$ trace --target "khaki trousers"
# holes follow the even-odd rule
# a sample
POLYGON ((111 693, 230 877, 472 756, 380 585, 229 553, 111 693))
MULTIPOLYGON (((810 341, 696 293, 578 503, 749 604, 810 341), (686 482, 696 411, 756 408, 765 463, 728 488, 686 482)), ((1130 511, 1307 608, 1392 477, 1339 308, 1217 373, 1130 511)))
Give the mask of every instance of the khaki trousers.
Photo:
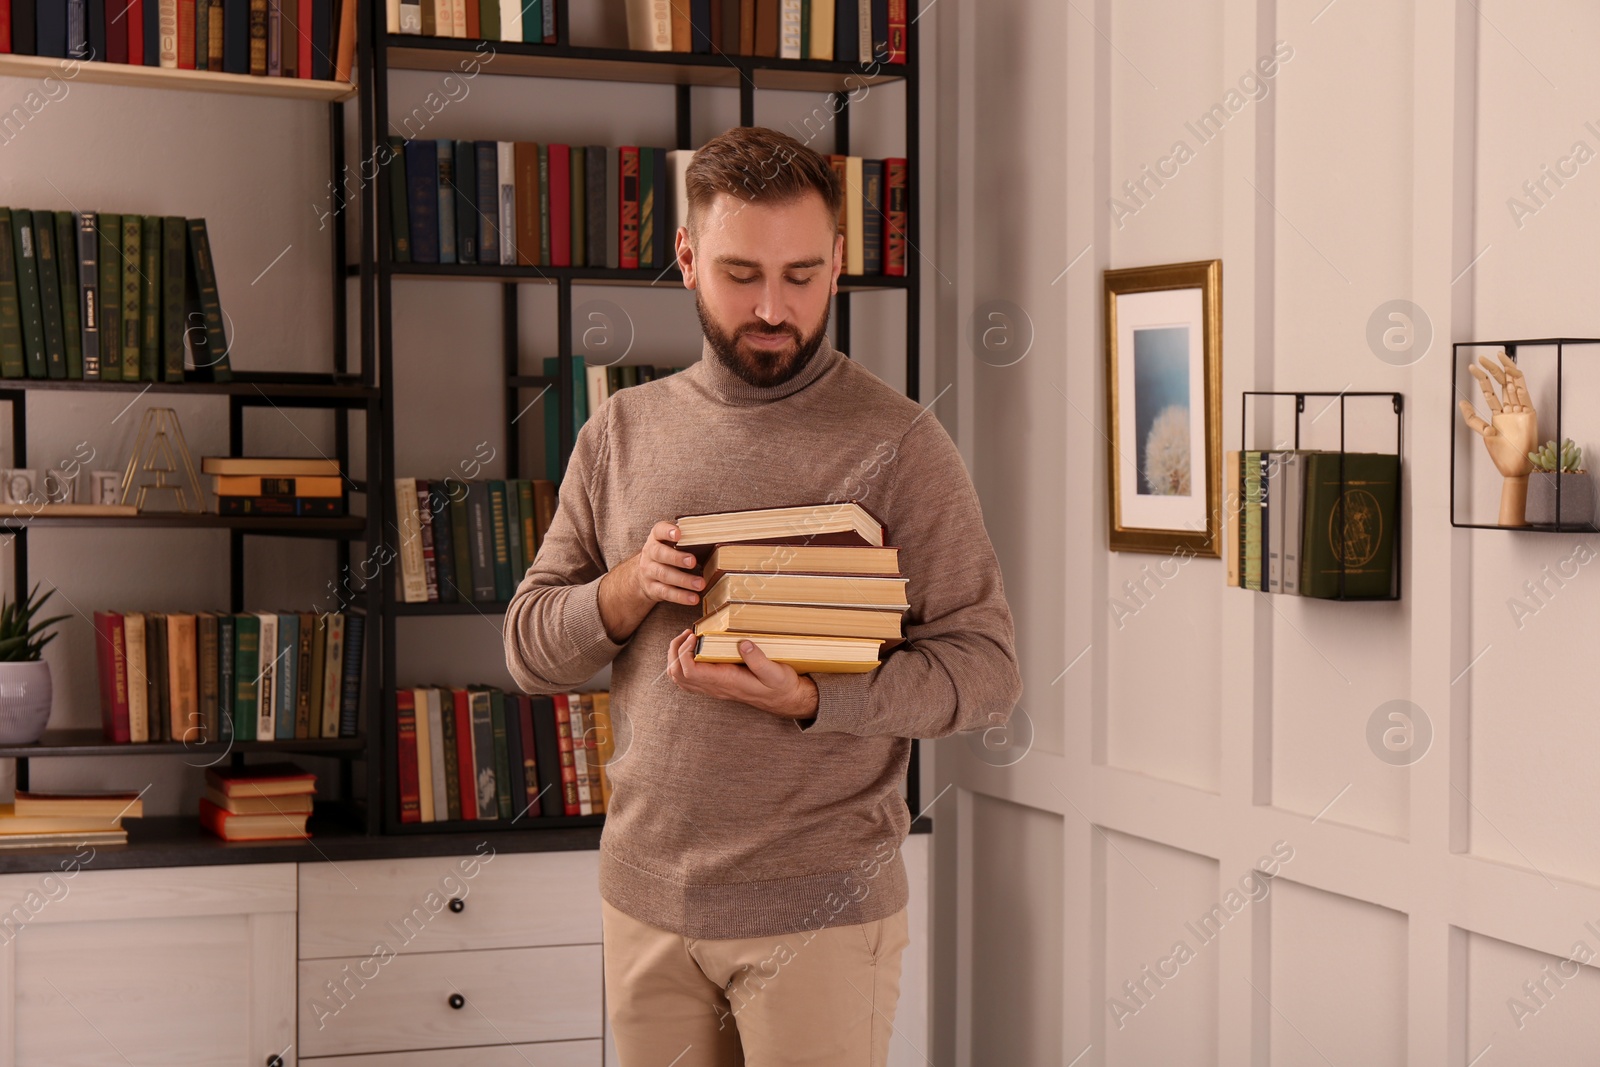
POLYGON ((695 940, 634 919, 602 899, 604 983, 608 1014, 621 1067, 885 1067, 900 984, 902 952, 909 942, 906 908, 877 921, 765 937, 695 940))

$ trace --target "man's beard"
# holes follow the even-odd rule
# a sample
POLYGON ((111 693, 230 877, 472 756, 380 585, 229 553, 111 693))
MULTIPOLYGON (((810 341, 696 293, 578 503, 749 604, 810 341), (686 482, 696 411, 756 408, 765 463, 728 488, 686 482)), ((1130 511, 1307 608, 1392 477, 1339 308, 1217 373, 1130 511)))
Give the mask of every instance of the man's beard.
POLYGON ((697 313, 704 333, 715 357, 728 370, 750 385, 758 387, 772 387, 788 381, 806 367, 825 339, 831 310, 831 300, 825 305, 821 322, 809 337, 803 337, 787 323, 775 327, 759 322, 743 328, 731 335, 724 332, 710 318, 700 292, 695 290, 697 313), (786 334, 794 340, 796 347, 789 350, 763 354, 748 355, 740 351, 737 340, 746 333, 786 334))

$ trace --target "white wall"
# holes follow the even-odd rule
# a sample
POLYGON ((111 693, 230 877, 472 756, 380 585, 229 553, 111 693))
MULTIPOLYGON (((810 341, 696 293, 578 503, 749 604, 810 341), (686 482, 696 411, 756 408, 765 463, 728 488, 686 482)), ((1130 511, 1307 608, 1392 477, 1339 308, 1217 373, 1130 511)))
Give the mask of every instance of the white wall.
MULTIPOLYGON (((940 208, 947 322, 1001 299, 1023 308, 1036 329, 1028 357, 1002 368, 953 329, 941 335, 960 392, 961 434, 1009 584, 1026 684, 1010 756, 955 738, 938 746, 940 886, 959 895, 941 913, 939 1064, 1528 1063, 1575 1056, 1593 1045, 1593 969, 1580 963, 1600 955, 1600 843, 1586 673, 1597 593, 1583 565, 1600 538, 1452 529, 1448 445, 1458 448, 1462 517, 1493 522, 1499 482, 1454 405, 1480 396, 1465 372, 1446 382, 1453 340, 1600 334, 1594 299, 1600 192, 1587 161, 1600 153, 1599 77, 1584 59, 1600 16, 1575 0, 1318 0, 1083 0, 940 4, 940 172, 957 183, 940 208), (1399 603, 1317 603, 1227 589, 1220 560, 1191 560, 1120 624, 1111 603, 1162 557, 1107 551, 1102 270, 1208 258, 1223 259, 1223 439, 1238 448, 1242 389, 1393 390, 1405 394, 1405 587, 1399 603), (1366 741, 1367 720, 1388 700, 1410 700, 1434 731, 1431 747, 1408 767, 1380 761, 1366 741), (1410 359, 1378 356, 1366 338, 1373 311, 1394 298, 1415 302, 1434 339, 1410 359), (1264 896, 1240 909, 1213 940, 1188 931, 1278 842, 1293 852, 1264 896), (1246 84, 1222 133, 1201 144, 1189 127, 1276 48, 1291 49, 1263 89, 1246 84), (1123 187, 1184 139, 1194 155, 1174 176, 1131 201, 1123 187), (1195 951, 1173 979, 1125 991, 1181 941, 1195 951)), ((1600 446, 1600 421, 1588 412, 1595 352, 1568 352, 1562 432, 1590 450, 1600 446)), ((1555 436, 1554 362, 1534 352, 1526 360, 1544 438, 1555 436)), ((1349 401, 1351 447, 1384 448, 1393 415, 1349 401)), ((1269 447, 1293 431, 1286 408, 1253 421, 1254 447, 1269 447)), ((1311 399, 1307 443, 1328 447, 1337 425, 1311 399)))

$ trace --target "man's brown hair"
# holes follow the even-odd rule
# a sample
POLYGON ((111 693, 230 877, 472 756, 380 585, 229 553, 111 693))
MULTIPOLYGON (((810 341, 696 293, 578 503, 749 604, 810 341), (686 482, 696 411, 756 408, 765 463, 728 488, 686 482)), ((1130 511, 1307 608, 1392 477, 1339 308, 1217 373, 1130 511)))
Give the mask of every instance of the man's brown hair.
POLYGON ((837 219, 843 203, 844 185, 825 157, 789 135, 768 127, 735 127, 715 137, 696 151, 687 169, 685 182, 691 236, 697 232, 697 223, 717 193, 726 193, 751 203, 786 203, 813 190, 820 194, 833 219, 837 219))

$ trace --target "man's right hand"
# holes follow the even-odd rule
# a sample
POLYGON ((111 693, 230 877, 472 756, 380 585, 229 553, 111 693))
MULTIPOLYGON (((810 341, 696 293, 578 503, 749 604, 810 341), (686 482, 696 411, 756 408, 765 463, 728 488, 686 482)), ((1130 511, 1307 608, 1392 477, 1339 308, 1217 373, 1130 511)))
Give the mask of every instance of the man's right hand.
POLYGON ((699 592, 705 587, 704 579, 694 572, 699 565, 692 555, 675 546, 678 527, 668 519, 654 525, 640 551, 607 573, 600 582, 598 594, 601 617, 612 640, 620 643, 630 636, 657 602, 692 605, 699 603, 699 592))

